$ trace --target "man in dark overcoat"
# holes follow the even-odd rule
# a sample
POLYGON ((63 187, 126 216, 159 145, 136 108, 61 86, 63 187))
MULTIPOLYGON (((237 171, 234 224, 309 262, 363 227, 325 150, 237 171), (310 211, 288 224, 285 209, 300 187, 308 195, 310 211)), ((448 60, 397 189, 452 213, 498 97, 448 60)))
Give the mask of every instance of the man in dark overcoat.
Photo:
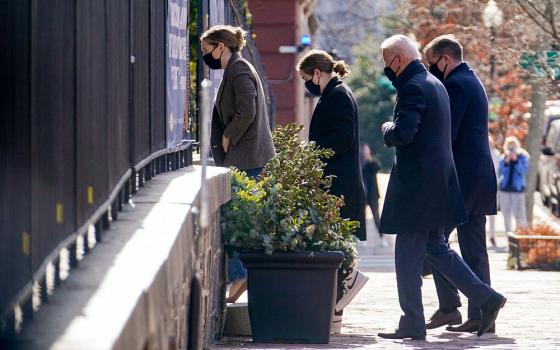
POLYGON ((382 127, 385 145, 396 148, 396 154, 390 178, 380 223, 380 232, 396 234, 395 261, 399 302, 403 312, 397 330, 391 333, 379 333, 380 337, 394 339, 425 339, 426 330, 421 293, 423 260, 427 257, 435 270, 441 273, 476 305, 482 309, 482 319, 478 332, 479 336, 487 332, 495 320, 506 299, 483 282, 470 270, 466 264, 446 243, 444 232, 446 228, 458 225, 466 221, 466 217, 453 159, 451 144, 451 123, 449 99, 442 83, 427 71, 420 61, 420 53, 412 41, 403 35, 397 35, 385 40, 381 47, 386 68, 385 73, 397 90, 397 99, 392 122, 385 123, 382 127))
MULTIPOLYGON (((444 35, 436 38, 427 45, 424 50, 432 74, 442 81, 449 95, 451 116, 451 136, 453 156, 468 221, 457 227, 458 239, 462 257, 474 273, 485 283, 490 285, 490 274, 485 233, 486 215, 495 215, 497 208, 497 182, 488 140, 488 102, 485 90, 478 77, 463 59, 463 47, 452 35, 444 35)), ((436 270, 433 272, 439 301, 439 309, 435 312, 427 325, 428 330, 445 325, 461 324, 463 318, 457 308, 461 306, 458 290, 436 270)), ((467 322, 457 327, 447 327, 449 331, 472 332, 477 330, 481 321, 481 310, 469 301, 467 322)), ((450 227, 445 235, 447 240, 452 230, 450 227)), ((489 330, 494 333, 494 326, 489 330)))

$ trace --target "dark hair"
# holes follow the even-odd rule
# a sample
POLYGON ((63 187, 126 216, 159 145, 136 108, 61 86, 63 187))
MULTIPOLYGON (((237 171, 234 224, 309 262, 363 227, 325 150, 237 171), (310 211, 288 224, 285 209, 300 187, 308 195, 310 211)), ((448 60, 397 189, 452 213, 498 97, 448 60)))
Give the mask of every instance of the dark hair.
POLYGON ((239 27, 235 27, 227 25, 217 25, 212 27, 202 34, 200 40, 212 45, 216 45, 222 42, 225 46, 229 47, 232 52, 238 52, 245 47, 246 43, 246 32, 243 28, 239 27))
POLYGON ((463 47, 455 37, 453 34, 449 34, 437 37, 427 44, 424 50, 425 54, 429 52, 434 56, 438 56, 447 55, 458 61, 463 61, 463 47))
POLYGON ((350 73, 348 66, 343 60, 339 60, 335 61, 331 55, 324 51, 315 49, 310 51, 301 58, 297 65, 297 70, 312 75, 314 70, 314 69, 318 69, 322 72, 326 72, 330 73, 334 71, 338 76, 343 77, 350 73))

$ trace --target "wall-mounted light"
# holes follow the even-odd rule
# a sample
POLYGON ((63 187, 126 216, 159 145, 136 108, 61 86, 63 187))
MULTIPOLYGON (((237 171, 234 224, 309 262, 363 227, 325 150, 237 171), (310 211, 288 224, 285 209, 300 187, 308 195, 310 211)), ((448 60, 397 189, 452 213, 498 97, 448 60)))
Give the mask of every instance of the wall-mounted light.
POLYGON ((297 46, 280 46, 278 52, 282 54, 296 54, 303 51, 303 50, 308 47, 312 45, 311 44, 312 39, 310 34, 303 34, 300 39, 300 44, 297 46))

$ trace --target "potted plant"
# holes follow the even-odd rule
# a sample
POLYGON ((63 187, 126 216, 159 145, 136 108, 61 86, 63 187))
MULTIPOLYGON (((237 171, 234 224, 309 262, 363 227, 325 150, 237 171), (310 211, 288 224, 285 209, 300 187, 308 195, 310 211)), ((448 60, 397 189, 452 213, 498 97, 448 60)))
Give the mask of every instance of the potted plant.
POLYGON ((273 136, 277 154, 264 168, 259 180, 250 179, 242 172, 233 169, 232 186, 232 200, 223 208, 222 227, 226 249, 229 253, 239 250, 241 259, 248 270, 248 290, 249 312, 254 342, 289 342, 328 343, 336 295, 338 268, 351 269, 356 265, 357 254, 354 233, 360 223, 341 218, 339 213, 344 200, 328 193, 333 178, 323 176, 324 159, 333 155, 331 150, 321 149, 312 142, 300 141, 298 136, 302 126, 291 125, 276 127, 273 136))

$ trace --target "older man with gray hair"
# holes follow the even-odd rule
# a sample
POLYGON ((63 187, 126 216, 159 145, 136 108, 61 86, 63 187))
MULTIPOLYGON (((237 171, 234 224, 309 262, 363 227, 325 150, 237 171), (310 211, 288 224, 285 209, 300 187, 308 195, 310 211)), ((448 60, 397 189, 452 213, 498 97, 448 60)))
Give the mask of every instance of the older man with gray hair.
POLYGON ((407 36, 397 35, 387 39, 381 47, 385 68, 385 73, 397 90, 397 99, 392 122, 383 123, 382 129, 385 145, 396 148, 396 155, 390 178, 380 223, 380 233, 396 234, 395 261, 399 302, 404 314, 395 333, 379 333, 380 337, 394 339, 425 339, 426 331, 421 292, 423 263, 426 256, 435 269, 454 285, 482 310, 482 320, 477 332, 479 336, 487 332, 494 322, 506 299, 480 280, 468 267, 458 254, 447 246, 443 231, 466 221, 466 216, 453 159, 451 143, 451 121, 449 99, 443 84, 428 71, 420 61, 420 51, 407 36))

